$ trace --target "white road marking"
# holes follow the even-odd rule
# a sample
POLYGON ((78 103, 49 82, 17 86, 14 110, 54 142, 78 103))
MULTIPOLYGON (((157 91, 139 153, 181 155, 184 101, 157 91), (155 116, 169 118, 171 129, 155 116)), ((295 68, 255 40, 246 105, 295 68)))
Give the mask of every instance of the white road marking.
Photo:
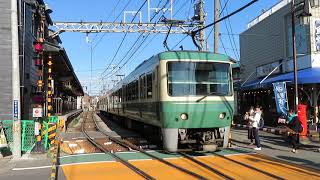
MULTIPOLYGON (((88 164, 101 163, 105 163, 118 162, 116 161, 96 161, 92 162, 85 162, 77 163, 73 163, 58 165, 60 167, 74 165, 88 164)), ((36 166, 38 167, 34 167, 18 168, 14 168, 11 170, 16 171, 31 170, 41 169, 50 168, 53 166, 36 166)))
POLYGON ((27 170, 42 169, 46 168, 50 168, 53 166, 39 166, 37 167, 33 167, 19 168, 14 168, 11 170, 16 171, 27 170))
POLYGON ((133 160, 128 160, 129 162, 136 161, 141 161, 152 160, 154 159, 135 159, 133 160))
POLYGON ((79 154, 69 155, 58 157, 60 158, 64 158, 78 156, 82 156, 93 155, 102 154, 106 154, 104 153, 93 153, 89 154, 79 154))
POLYGON ((103 163, 109 163, 118 162, 116 161, 95 161, 91 162, 87 162, 75 163, 63 164, 58 166, 64 166, 77 165, 88 164, 103 163))

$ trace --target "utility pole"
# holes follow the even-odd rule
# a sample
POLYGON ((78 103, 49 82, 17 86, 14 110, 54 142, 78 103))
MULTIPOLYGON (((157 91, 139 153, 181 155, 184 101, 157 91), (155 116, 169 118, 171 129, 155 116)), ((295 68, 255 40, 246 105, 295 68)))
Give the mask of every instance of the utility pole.
POLYGON ((294 109, 297 114, 298 111, 298 105, 299 101, 298 96, 298 88, 297 71, 297 65, 296 52, 295 29, 295 0, 292 0, 291 5, 291 19, 292 37, 292 53, 293 59, 294 77, 294 109))
POLYGON ((19 61, 19 51, 18 30, 18 23, 17 4, 17 0, 11 0, 11 16, 12 48, 12 94, 13 122, 13 145, 14 143, 13 150, 13 157, 16 158, 20 158, 21 156, 21 118, 20 105, 21 107, 20 100, 20 82, 19 61))
MULTIPOLYGON (((214 53, 218 53, 219 39, 219 23, 216 23, 214 26, 214 53)), ((220 16, 220 4, 219 0, 214 0, 214 22, 217 22, 219 20, 220 16)))
POLYGON ((93 51, 92 42, 90 42, 90 94, 92 90, 92 72, 93 58, 93 51))
MULTIPOLYGON (((203 28, 204 26, 204 18, 205 20, 204 13, 204 5, 203 0, 200 0, 199 3, 199 28, 203 28)), ((201 49, 200 49, 201 51, 205 50, 205 44, 204 46, 205 38, 205 31, 203 30, 202 29, 199 33, 199 41, 201 49)))

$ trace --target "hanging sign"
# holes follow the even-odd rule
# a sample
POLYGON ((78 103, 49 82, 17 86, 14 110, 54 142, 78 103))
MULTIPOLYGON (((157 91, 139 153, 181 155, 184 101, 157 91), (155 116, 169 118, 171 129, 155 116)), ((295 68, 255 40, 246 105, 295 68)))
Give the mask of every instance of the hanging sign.
POLYGON ((318 20, 315 20, 314 24, 315 30, 315 49, 316 51, 320 51, 320 20, 316 19, 318 20))
POLYGON ((288 105, 287 97, 286 82, 275 82, 277 83, 273 83, 273 89, 275 94, 275 98, 277 110, 278 113, 287 115, 288 108, 287 103, 288 105))

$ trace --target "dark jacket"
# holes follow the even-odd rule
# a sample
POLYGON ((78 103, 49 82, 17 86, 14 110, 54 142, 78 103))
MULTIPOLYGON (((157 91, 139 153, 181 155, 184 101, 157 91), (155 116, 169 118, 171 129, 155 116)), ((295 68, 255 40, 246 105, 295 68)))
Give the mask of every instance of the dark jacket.
POLYGON ((289 128, 293 130, 293 131, 297 133, 301 133, 303 130, 303 128, 300 121, 299 121, 297 116, 296 115, 293 119, 293 120, 290 121, 288 125, 289 125, 289 128))

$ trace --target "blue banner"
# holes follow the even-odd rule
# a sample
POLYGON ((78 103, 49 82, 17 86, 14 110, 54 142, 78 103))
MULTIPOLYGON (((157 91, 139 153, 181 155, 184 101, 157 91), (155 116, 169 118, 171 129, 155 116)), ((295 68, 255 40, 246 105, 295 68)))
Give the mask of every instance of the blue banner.
POLYGON ((277 112, 283 114, 287 115, 288 108, 287 93, 286 86, 286 82, 275 82, 277 83, 273 83, 273 89, 275 94, 275 98, 277 110, 277 112))

